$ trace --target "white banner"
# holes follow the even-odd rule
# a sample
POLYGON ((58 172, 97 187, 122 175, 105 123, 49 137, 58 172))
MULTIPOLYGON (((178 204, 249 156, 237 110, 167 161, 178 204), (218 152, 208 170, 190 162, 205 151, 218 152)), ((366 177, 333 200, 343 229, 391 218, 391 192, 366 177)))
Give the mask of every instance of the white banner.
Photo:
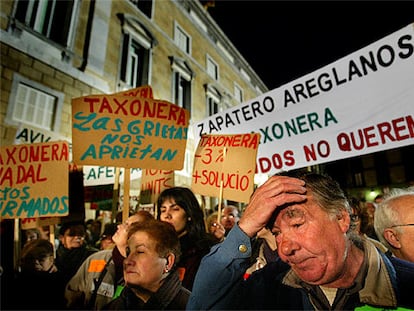
MULTIPOLYGON (((116 167, 100 166, 91 166, 85 165, 83 166, 84 182, 84 186, 95 186, 100 185, 115 184, 116 167)), ((131 168, 131 175, 130 179, 135 180, 141 178, 142 170, 138 168, 131 168)), ((120 168, 120 175, 119 180, 121 184, 124 182, 124 168, 120 168)))
POLYGON ((290 170, 414 144, 414 24, 410 24, 402 29, 329 65, 251 100, 214 115, 194 125, 197 146, 201 134, 234 134, 250 132, 261 133, 261 139, 257 159, 257 173, 273 174, 283 170, 290 170))

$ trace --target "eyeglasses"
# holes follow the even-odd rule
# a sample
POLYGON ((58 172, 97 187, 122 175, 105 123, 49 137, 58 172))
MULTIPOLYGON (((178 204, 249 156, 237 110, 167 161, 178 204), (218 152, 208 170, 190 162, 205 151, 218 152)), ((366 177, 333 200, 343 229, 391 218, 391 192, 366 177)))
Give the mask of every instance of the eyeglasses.
POLYGON ((351 216, 351 220, 355 222, 358 221, 359 221, 359 216, 355 214, 353 214, 349 215, 351 216))
POLYGON ((399 227, 412 226, 414 226, 414 223, 409 223, 411 224, 406 224, 394 225, 389 228, 399 227))

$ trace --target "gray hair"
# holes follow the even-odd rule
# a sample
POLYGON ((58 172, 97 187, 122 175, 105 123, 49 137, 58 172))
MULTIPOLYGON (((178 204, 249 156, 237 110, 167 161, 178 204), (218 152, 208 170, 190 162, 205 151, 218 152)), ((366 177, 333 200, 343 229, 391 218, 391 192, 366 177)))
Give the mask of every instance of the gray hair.
MULTIPOLYGON (((283 172, 276 175, 295 177, 305 181, 306 187, 312 192, 315 203, 319 205, 322 209, 332 217, 340 217, 342 212, 345 211, 350 215, 353 213, 347 197, 337 181, 328 175, 319 173, 298 171, 292 171, 290 172, 283 172)), ((350 227, 347 232, 348 237, 357 247, 361 247, 361 239, 355 229, 355 220, 351 219, 350 227)))
MULTIPOLYGON (((414 196, 414 190, 409 188, 393 188, 389 193, 385 195, 382 202, 377 205, 374 216, 374 228, 379 240, 389 249, 393 248, 384 237, 383 233, 385 229, 386 229, 398 224, 403 220, 398 212, 394 207, 395 200, 400 198, 404 196, 414 196)), ((404 230, 402 227, 395 227, 395 229, 399 234, 404 230)))

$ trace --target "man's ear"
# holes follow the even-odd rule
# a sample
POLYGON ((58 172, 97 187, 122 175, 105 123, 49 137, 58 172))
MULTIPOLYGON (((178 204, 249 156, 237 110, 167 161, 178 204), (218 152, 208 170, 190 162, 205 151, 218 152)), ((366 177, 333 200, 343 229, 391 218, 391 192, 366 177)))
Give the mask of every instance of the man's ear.
POLYGON ((349 229, 350 227, 351 219, 349 213, 345 210, 341 210, 340 214, 337 214, 337 219, 339 224, 342 231, 342 232, 346 233, 349 229))
POLYGON ((167 259, 167 263, 166 268, 169 270, 171 270, 173 267, 175 263, 175 255, 173 253, 169 253, 166 258, 167 259))
POLYGON ((388 228, 384 230, 383 235, 390 245, 397 249, 401 248, 401 244, 399 240, 398 236, 395 231, 391 228, 388 228))

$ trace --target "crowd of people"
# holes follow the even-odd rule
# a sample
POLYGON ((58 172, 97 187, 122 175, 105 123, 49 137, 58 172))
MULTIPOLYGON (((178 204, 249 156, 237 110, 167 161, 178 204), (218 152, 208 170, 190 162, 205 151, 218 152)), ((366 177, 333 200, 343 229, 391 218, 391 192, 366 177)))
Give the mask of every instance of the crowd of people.
POLYGON ((272 176, 251 195, 250 202, 243 208, 230 204, 206 214, 191 189, 184 187, 167 188, 158 196, 154 214, 141 210, 133 213, 123 222, 102 225, 98 220, 87 222, 67 222, 59 226, 57 246, 35 229, 27 230, 22 247, 19 266, 8 292, 19 293, 22 299, 6 299, 2 309, 27 310, 209 310, 251 309, 256 310, 347 310, 366 307, 386 309, 414 308, 411 286, 414 282, 414 191, 408 188, 392 190, 371 204, 347 196, 336 181, 326 175, 299 171, 293 171, 272 176))

